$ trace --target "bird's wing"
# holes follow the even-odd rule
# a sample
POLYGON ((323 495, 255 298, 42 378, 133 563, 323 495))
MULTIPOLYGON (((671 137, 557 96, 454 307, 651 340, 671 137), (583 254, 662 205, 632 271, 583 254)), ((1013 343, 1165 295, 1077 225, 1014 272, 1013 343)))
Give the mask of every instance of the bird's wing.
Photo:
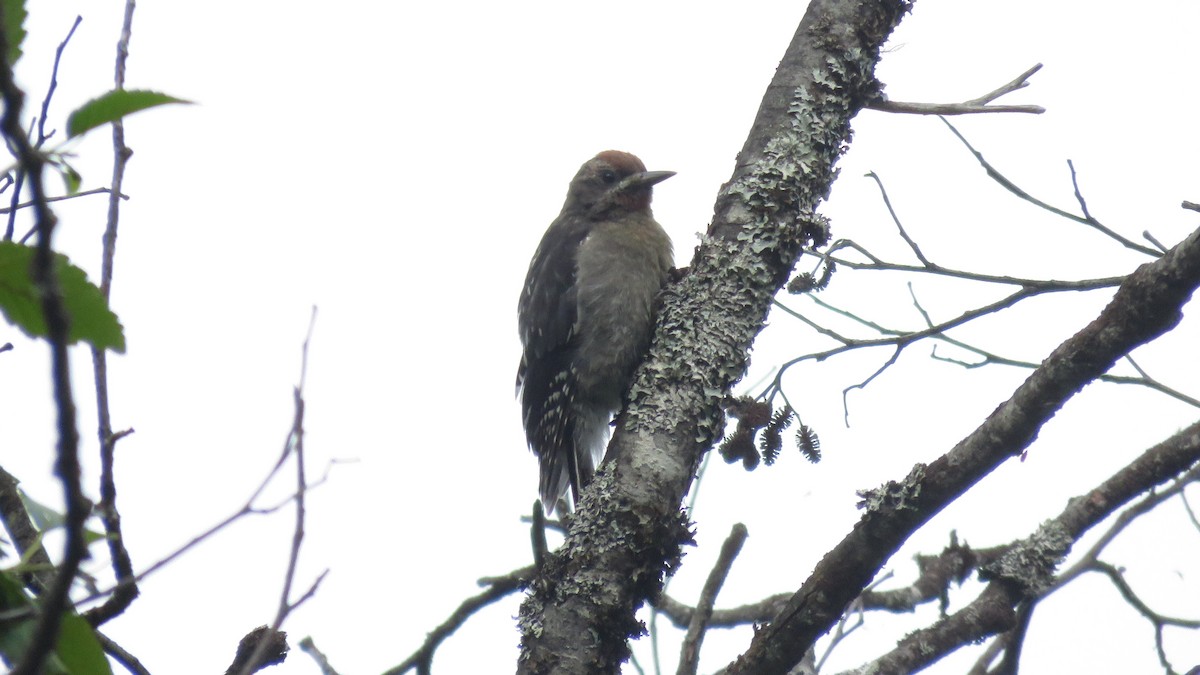
POLYGON ((541 468, 540 492, 547 509, 552 509, 556 500, 565 493, 571 474, 577 470, 574 450, 575 422, 567 406, 562 405, 562 398, 573 399, 575 383, 571 360, 576 340, 577 321, 576 252, 589 230, 581 221, 560 217, 547 232, 534 255, 519 302, 519 329, 523 351, 516 384, 521 399, 523 419, 528 443, 538 457, 541 468))
POLYGON ((523 349, 523 356, 517 383, 519 388, 528 370, 529 361, 555 360, 553 354, 568 349, 574 337, 577 323, 576 254, 581 243, 588 233, 588 227, 577 218, 574 223, 561 217, 547 231, 533 257, 519 301, 519 331, 523 349))

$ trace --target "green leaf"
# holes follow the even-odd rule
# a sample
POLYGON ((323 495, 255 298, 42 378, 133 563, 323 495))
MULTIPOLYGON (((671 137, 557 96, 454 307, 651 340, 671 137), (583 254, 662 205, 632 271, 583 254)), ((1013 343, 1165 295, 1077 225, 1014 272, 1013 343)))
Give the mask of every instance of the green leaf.
POLYGON ((26 33, 23 25, 27 14, 24 0, 3 0, 2 10, 6 44, 8 48, 8 52, 5 56, 10 67, 16 64, 22 54, 22 46, 26 33))
POLYGON ((113 90, 82 105, 69 115, 67 123, 68 137, 73 138, 102 125, 121 119, 129 114, 150 108, 172 103, 190 104, 192 102, 158 92, 143 90, 113 90))
MULTIPOLYGON (((66 519, 64 514, 31 498, 25 491, 18 488, 17 492, 27 513, 39 534, 39 539, 43 533, 64 525, 66 519)), ((83 531, 85 541, 89 546, 98 541, 107 540, 107 534, 85 527, 83 531)), ((33 548, 30 548, 22 558, 28 558, 33 548)), ((28 561, 23 559, 23 563, 28 561)))
POLYGON ((18 488, 18 494, 27 513, 38 531, 43 532, 62 525, 65 521, 65 515, 31 498, 22 490, 18 488))
MULTIPOLYGON (((118 318, 109 308, 99 288, 88 281, 86 273, 60 254, 55 254, 55 264, 64 305, 70 321, 69 340, 72 344, 82 340, 99 349, 110 349, 121 354, 125 348, 123 329, 118 318)), ((8 321, 32 337, 44 337, 48 334, 37 290, 30 275, 34 253, 33 248, 10 242, 0 242, 0 310, 8 321)))
POLYGON ((56 650, 56 654, 68 673, 75 675, 112 675, 112 670, 92 628, 84 618, 73 612, 63 616, 56 650))
MULTIPOLYGON (((36 619, 31 612, 28 616, 4 622, 0 627, 0 652, 8 663, 16 663, 22 658, 33 639, 36 628, 36 619)), ((22 583, 13 575, 6 571, 0 573, 0 613, 30 608, 33 602, 25 592, 22 583)), ((42 672, 48 675, 69 675, 57 655, 51 654, 45 663, 42 672)))
MULTIPOLYGON (((19 620, 5 623, 0 630, 0 652, 9 663, 14 663, 21 657, 31 637, 34 626, 31 620, 19 620)), ((0 573, 0 611, 6 612, 28 607, 31 603, 20 582, 6 571, 0 573)))
MULTIPOLYGON (((94 631, 84 618, 73 612, 68 612, 63 615, 55 651, 48 656, 42 671, 48 675, 112 675, 111 667, 101 648, 94 631)), ((35 615, 31 614, 27 617, 0 623, 0 652, 9 663, 18 662, 25 653, 33 638, 36 627, 35 615)), ((19 580, 6 571, 0 571, 0 613, 32 607, 32 601, 25 592, 19 580)))

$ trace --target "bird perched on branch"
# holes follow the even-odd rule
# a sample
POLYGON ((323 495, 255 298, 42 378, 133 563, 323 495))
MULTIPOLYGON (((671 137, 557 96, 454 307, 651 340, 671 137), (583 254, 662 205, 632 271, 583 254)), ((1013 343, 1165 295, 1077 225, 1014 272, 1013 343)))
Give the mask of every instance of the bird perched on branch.
POLYGON ((576 505, 604 452, 611 416, 620 409, 634 370, 648 348, 653 329, 657 295, 666 281, 673 261, 670 237, 654 219, 650 207, 653 186, 675 174, 668 171, 647 171, 643 162, 630 153, 606 150, 584 164, 572 180, 562 211, 546 231, 532 259, 518 305, 520 338, 524 348, 516 380, 527 440, 540 465, 540 497, 548 515, 570 487, 576 505))

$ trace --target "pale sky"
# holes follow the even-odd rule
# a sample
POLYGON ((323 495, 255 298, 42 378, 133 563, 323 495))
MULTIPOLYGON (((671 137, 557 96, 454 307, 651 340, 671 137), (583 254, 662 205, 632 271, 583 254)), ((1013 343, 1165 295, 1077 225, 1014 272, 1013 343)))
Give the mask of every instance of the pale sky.
MULTIPOLYGON (((320 307, 309 355, 307 441, 311 475, 332 459, 348 459, 312 494, 298 589, 329 567, 320 591, 286 623, 294 650, 279 675, 319 672, 295 643, 310 635, 343 674, 377 673, 405 659, 483 578, 530 563, 528 530, 520 521, 536 497, 537 462, 524 445, 512 384, 517 361, 516 303, 529 258, 579 165, 602 149, 622 149, 677 175, 655 189, 654 213, 674 239, 677 265, 686 266, 776 65, 804 11, 804 3, 487 3, 158 2, 143 0, 135 15, 127 84, 197 101, 128 119, 129 164, 112 302, 125 327, 129 352, 109 359, 114 427, 137 429, 117 446, 119 502, 135 567, 141 570, 239 507, 274 462, 287 431, 310 307, 320 307)), ((1147 229, 1169 247, 1198 226, 1180 200, 1200 201, 1200 137, 1195 126, 1198 5, 1180 0, 1056 3, 919 0, 891 41, 878 72, 893 99, 956 103, 988 92, 1041 61, 1031 86, 1002 101, 1046 106, 1045 115, 987 115, 954 122, 996 166, 1045 201, 1076 211, 1066 160, 1073 160, 1093 214, 1133 240, 1147 229)), ((788 396, 821 434, 826 460, 814 467, 793 452, 754 474, 714 461, 694 515, 699 548, 689 550, 671 592, 691 604, 732 522, 746 522, 751 535, 717 604, 728 607, 794 588, 858 517, 855 492, 905 475, 915 462, 933 460, 979 424, 1027 374, 998 368, 970 371, 930 360, 923 344, 865 390, 850 394, 850 428, 844 426, 841 390, 874 372, 888 354, 864 353, 797 368, 787 380, 788 396)), ((899 260, 907 253, 865 172, 879 173, 906 225, 932 259, 950 266, 1065 279, 1124 274, 1148 259, 1016 200, 994 185, 938 119, 864 111, 827 206, 835 233, 899 260)), ((897 586, 913 580, 913 554, 940 552, 952 530, 975 547, 993 546, 1022 536, 1149 446, 1196 419, 1196 410, 1147 392, 1095 383, 1046 426, 1025 462, 1007 464, 915 536, 889 564, 897 586)), ((103 630, 157 673, 221 673, 244 633, 273 618, 292 532, 290 510, 242 522, 145 581, 140 600, 103 630)), ((1023 673, 1158 672, 1151 631, 1105 582, 1087 579, 1046 603, 1035 616, 1023 673)), ((63 58, 51 120, 61 129, 68 110, 109 88, 122 3, 65 0, 32 5, 19 80, 33 103, 43 96, 54 50, 77 13, 85 18, 63 58)), ((8 329, 15 351, 0 355, 3 464, 36 499, 62 503, 51 473, 53 436, 45 348, 8 329)), ((1200 538, 1176 503, 1132 531, 1109 555, 1157 611, 1194 618, 1200 602, 1200 538)), ((1094 317, 1107 296, 1042 300, 961 334, 1009 356, 1036 361, 1094 317)), ((512 672, 517 651, 516 595, 475 617, 437 653, 435 673, 512 672)), ((844 272, 823 298, 903 328, 920 326, 902 277, 844 272)), ((97 278, 105 203, 93 197, 55 206, 61 222, 56 245, 97 278)), ((1179 331, 1137 355, 1152 374, 1196 397, 1195 307, 1179 331)), ((772 317, 739 393, 780 362, 826 343, 783 315, 772 317)), ((860 664, 935 615, 928 607, 914 617, 870 617, 857 642, 842 646, 829 672, 860 664)), ((90 497, 98 498, 90 352, 76 347, 73 363, 90 497)), ((1003 291, 954 287, 914 278, 925 308, 943 320, 1003 291)), ((110 135, 102 129, 76 147, 85 188, 108 184, 110 135)), ((750 629, 709 634, 701 671, 721 667, 749 644, 750 629)), ((1197 635, 1177 631, 1168 642, 1177 669, 1200 663, 1197 635)), ((929 672, 963 673, 974 655, 951 657, 929 672)), ((662 637, 664 670, 674 672, 677 634, 662 637)), ((634 649, 648 665, 647 640, 634 649)))

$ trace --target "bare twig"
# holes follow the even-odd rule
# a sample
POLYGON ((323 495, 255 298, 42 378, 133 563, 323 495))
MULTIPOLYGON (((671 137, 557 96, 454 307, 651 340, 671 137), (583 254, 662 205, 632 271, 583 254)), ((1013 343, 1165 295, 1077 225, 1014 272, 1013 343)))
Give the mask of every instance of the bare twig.
POLYGON ((1156 238, 1147 230, 1142 233, 1143 238, 1144 238, 1151 243, 1160 251, 1164 253, 1168 251, 1168 247, 1163 244, 1156 238))
MULTIPOLYGON (((96 395, 101 465, 99 514, 104 525, 114 574, 117 580, 133 579, 133 564, 127 548, 118 508, 115 474, 115 450, 117 441, 133 429, 118 433, 113 432, 110 412, 106 354, 104 349, 92 347, 94 381, 96 395)), ((118 119, 112 122, 114 161, 109 191, 109 206, 105 231, 102 237, 102 262, 100 289, 106 301, 110 299, 123 178, 126 164, 131 152, 124 142, 123 122, 118 119)), ((139 590, 135 581, 116 586, 112 595, 103 604, 88 611, 87 618, 94 627, 120 614, 138 597, 139 590)), ((127 0, 115 63, 115 89, 123 89, 135 0, 127 0)))
POLYGON ((1181 502, 1190 521, 1195 529, 1200 530, 1200 522, 1195 511, 1188 500, 1188 498, 1185 490, 1180 490, 1180 496, 1181 502))
POLYGON ((1070 173, 1073 190, 1077 201, 1086 220, 1092 221, 1096 220, 1092 216, 1088 209, 1086 201, 1081 191, 1079 186, 1077 173, 1072 160, 1068 159, 1067 162, 1070 173))
MULTIPOLYGON (((1044 423, 1084 386, 1101 375, 1127 353, 1173 329, 1182 320, 1181 308, 1200 284, 1200 230, 1196 230, 1158 260, 1142 266, 1128 276, 1101 315, 1058 347, 978 428, 932 464, 915 466, 907 477, 864 494, 866 513, 853 530, 818 563, 810 577, 768 626, 756 634, 749 650, 730 669, 731 673, 781 673, 798 661, 817 638, 830 628, 884 562, 913 531, 1006 460, 1018 456, 1033 442, 1044 423)), ((1007 631, 1012 606, 1008 609, 991 624, 1007 631)), ((1010 602, 1009 590, 999 589, 987 601, 1010 602)), ((1081 499, 1082 505, 1115 503, 1101 499, 1081 499)))
MULTIPOLYGON (((60 202, 98 194, 111 194, 111 188, 104 186, 60 196, 48 197, 44 200, 48 203, 60 202)), ((15 209, 17 210, 27 208, 32 206, 34 202, 22 202, 13 207, 0 207, 0 214, 6 214, 15 209)), ((36 233, 36 229, 32 229, 22 237, 21 242, 26 241, 36 233)), ((117 196, 123 200, 129 200, 128 195, 121 194, 117 196)))
MULTIPOLYGON (((893 353, 885 363, 872 375, 856 387, 864 386, 894 363, 903 349, 923 339, 940 335, 949 330, 967 323, 977 318, 1015 305, 1023 300, 1049 291, 1031 288, 1022 288, 1008 296, 990 304, 967 311, 958 317, 924 329, 876 339, 856 339, 836 337, 842 344, 837 347, 796 357, 782 364, 774 379, 763 394, 782 389, 782 377, 789 368, 804 361, 823 361, 829 357, 853 350, 874 347, 893 346, 893 353)), ((782 307, 791 315, 816 327, 816 323, 805 318, 797 312, 777 303, 776 306, 782 307)), ((830 331, 823 334, 835 335, 830 331)), ((844 394, 850 389, 855 387, 848 387, 844 394)))
POLYGON ((948 104, 921 103, 890 101, 885 99, 872 102, 866 107, 876 110, 886 112, 931 115, 954 115, 988 113, 1021 113, 1040 114, 1045 112, 1045 108, 1035 105, 987 105, 996 99, 1004 95, 1028 86, 1028 78, 1042 68, 1042 64, 1038 63, 1008 83, 982 96, 959 103, 948 104))
MULTIPOLYGON (((816 661, 813 671, 818 673, 825 663, 832 655, 837 647, 843 643, 845 639, 855 632, 865 624, 860 598, 851 603, 832 631, 829 642, 820 659, 816 661)), ((815 655, 815 649, 811 649, 806 653, 804 659, 808 659, 810 654, 815 655)))
POLYGON ((866 176, 874 180, 878 187, 885 205, 894 223, 897 227, 900 235, 908 245, 920 262, 927 268, 937 268, 924 255, 914 240, 909 236, 904 227, 891 203, 890 199, 882 182, 878 175, 872 171, 867 173, 866 176))
MULTIPOLYGON (((945 268, 927 262, 917 266, 886 262, 851 240, 838 240, 820 259, 837 265, 859 270, 925 273, 972 281, 1017 286, 1024 290, 1030 289, 1040 293, 1099 290, 1118 286, 1125 277, 1115 277, 1081 280, 1038 279, 988 275, 945 268), (869 263, 854 262, 828 254, 839 249, 853 249, 869 259, 869 263)), ((991 364, 1006 365, 1030 369, 1036 368, 1040 364, 1007 358, 958 340, 944 333, 936 332, 926 337, 958 347, 982 357, 980 362, 971 362, 939 356, 935 348, 932 357, 968 368, 976 368, 991 364)), ((776 300, 775 307, 801 321, 820 334, 835 340, 850 349, 897 344, 892 342, 884 343, 850 338, 829 328, 776 300)), ((824 301, 818 295, 809 293, 804 296, 822 308, 850 320, 879 334, 900 341, 913 336, 915 332, 888 328, 824 301)), ((1196 407, 1200 407, 1200 400, 1165 385, 1139 370, 1140 378, 1106 374, 1097 379, 1111 383, 1144 386, 1196 407)), ((863 388, 893 363, 897 355, 894 351, 890 359, 866 380, 843 390, 844 407, 848 416, 847 394, 852 388, 863 388)), ((913 301, 928 330, 938 328, 914 296, 913 301)), ((829 351, 800 356, 797 360, 821 360, 830 356, 829 351)), ((781 378, 777 377, 763 395, 780 390, 781 378)), ((918 252, 917 243, 909 238, 901 227, 901 236, 918 252)), ((780 372, 794 364, 795 360, 784 365, 780 372)))
POLYGON ((98 631, 95 631, 95 635, 101 646, 104 651, 127 670, 135 675, 150 675, 149 671, 143 666, 140 660, 126 650, 120 645, 98 631))
POLYGON ((299 648, 306 653, 317 663, 322 675, 339 675, 329 662, 327 658, 316 646, 311 637, 304 637, 298 644, 299 648))
POLYGON ((1053 585, 1046 594, 1059 590, 1079 576, 1089 571, 1090 563, 1099 560, 1100 555, 1109 544, 1136 519, 1152 511, 1161 504, 1178 495, 1182 495, 1186 486, 1200 480, 1200 466, 1192 468, 1184 473, 1168 487, 1151 493, 1138 502, 1118 514, 1109 527, 1075 563, 1065 570, 1059 573, 1053 585))
POLYGON ((958 130, 946 118, 941 118, 950 130, 969 150, 991 178, 1016 196, 1047 211, 1068 219, 1088 226, 1104 234, 1127 248, 1155 257, 1163 255, 1162 251, 1143 246, 1117 233, 1090 216, 1079 216, 1050 205, 1034 197, 1014 183, 1002 174, 984 158, 983 154, 974 148, 958 130))
POLYGON ((74 33, 82 21, 82 17, 77 15, 67 35, 56 49, 49 86, 42 102, 41 111, 37 125, 37 139, 35 146, 40 148, 48 140, 53 136, 54 132, 46 133, 45 126, 51 100, 57 87, 57 76, 62 55, 74 33))
POLYGON ((1099 561, 1094 561, 1089 567, 1090 571, 1098 572, 1107 576, 1128 604, 1157 626, 1174 626, 1193 629, 1200 628, 1200 620, 1172 617, 1161 614, 1151 609, 1136 593, 1125 579, 1123 573, 1113 565, 1099 561))
POLYGON ((952 278, 1047 290, 1092 290, 1102 288, 1114 287, 1120 284, 1123 276, 1078 280, 1040 279, 995 275, 948 268, 936 265, 927 267, 883 261, 852 240, 844 239, 839 241, 824 254, 817 254, 806 251, 806 255, 816 255, 841 267, 858 270, 924 273, 952 278), (843 248, 849 248, 862 254, 871 261, 867 263, 836 257, 829 254, 843 248))
POLYGON ((383 675, 400 675, 414 669, 419 673, 428 673, 433 655, 443 641, 456 631, 474 613, 504 597, 525 587, 536 572, 535 566, 526 566, 502 576, 488 578, 486 582, 489 587, 481 593, 463 601, 450 617, 431 631, 420 648, 400 664, 386 671, 383 675))
POLYGON ((712 614, 716 598, 727 576, 736 557, 740 551, 748 534, 747 528, 741 523, 736 523, 722 546, 719 556, 704 585, 682 644, 680 660, 677 670, 678 675, 691 675, 697 672, 701 647, 707 628, 707 623, 712 614))
MULTIPOLYGON (((119 580, 111 587, 96 591, 78 600, 77 605, 82 605, 113 593, 124 584, 139 582, 158 571, 237 521, 249 515, 269 515, 277 512, 292 503, 297 498, 294 493, 277 503, 264 507, 259 507, 254 505, 282 466, 282 462, 277 462, 246 502, 234 512, 206 530, 195 536, 172 552, 168 554, 137 574, 119 580)), ((321 479, 307 484, 310 491, 325 482, 333 465, 342 463, 334 459, 329 464, 321 479)), ((324 578, 324 573, 317 578, 317 584, 324 578)), ((311 588, 305 595, 305 599, 313 592, 311 588)))
MULTIPOLYGON (((968 369, 972 369, 990 365, 1003 365, 1032 370, 1038 367, 1037 363, 1007 358, 955 339, 944 335, 934 337, 938 340, 978 355, 983 359, 978 362, 969 362, 959 359, 941 356, 936 353, 936 347, 931 355, 933 359, 955 364, 968 369)), ((1200 399, 1188 395, 1162 383, 1139 369, 1140 377, 1133 377, 1114 375, 1106 373, 1096 380, 1114 384, 1124 384, 1140 386, 1159 392, 1191 406, 1200 408, 1200 399)))
POLYGON ((309 488, 306 474, 304 451, 304 424, 305 404, 303 393, 307 371, 308 352, 317 315, 317 308, 313 306, 309 325, 302 347, 301 371, 298 385, 294 389, 294 412, 293 423, 285 441, 278 465, 282 465, 290 456, 294 457, 296 468, 296 489, 294 495, 294 502, 296 510, 295 523, 286 572, 276 616, 268 630, 270 635, 282 637, 270 640, 260 640, 238 669, 229 672, 247 675, 271 663, 268 659, 273 658, 277 643, 282 642, 284 649, 283 655, 278 657, 279 662, 286 658, 286 633, 279 630, 292 611, 312 597, 329 571, 323 571, 306 591, 294 602, 290 600, 303 539, 306 516, 306 494, 309 488))
POLYGON ((292 609, 289 599, 299 555, 304 536, 306 493, 308 489, 304 457, 304 422, 305 402, 302 395, 306 378, 308 351, 317 314, 317 308, 313 307, 307 334, 302 347, 302 360, 300 381, 294 391, 294 404, 295 408, 293 425, 285 445, 285 453, 290 449, 295 456, 296 474, 295 524, 285 580, 275 621, 272 627, 277 630, 292 609))

